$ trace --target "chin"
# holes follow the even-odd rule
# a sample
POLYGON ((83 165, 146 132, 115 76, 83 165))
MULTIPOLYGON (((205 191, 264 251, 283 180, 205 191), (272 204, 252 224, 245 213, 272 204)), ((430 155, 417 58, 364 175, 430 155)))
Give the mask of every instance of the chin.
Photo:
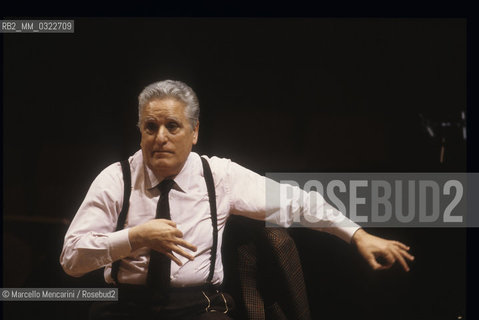
POLYGON ((150 168, 157 174, 163 177, 168 177, 177 174, 176 169, 177 171, 177 166, 175 162, 166 160, 167 159, 152 159, 150 168))
POLYGON ((151 162, 152 169, 153 168, 157 170, 167 170, 167 169, 172 167, 172 162, 165 159, 152 159, 151 162))

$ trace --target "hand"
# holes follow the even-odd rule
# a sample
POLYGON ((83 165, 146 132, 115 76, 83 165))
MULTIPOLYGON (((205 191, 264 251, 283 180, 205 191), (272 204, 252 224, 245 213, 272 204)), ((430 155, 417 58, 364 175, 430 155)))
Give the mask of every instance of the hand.
POLYGON ((176 228, 176 223, 170 220, 164 219, 155 219, 134 227, 129 230, 129 237, 132 250, 135 250, 142 247, 148 247, 164 254, 174 261, 177 265, 182 266, 181 261, 172 253, 174 252, 190 260, 194 260, 194 257, 179 247, 181 246, 196 252, 197 247, 183 240, 183 234, 180 230, 176 228))
POLYGON ((353 236, 352 242, 357 248, 359 252, 374 270, 389 269, 397 260, 406 272, 410 270, 406 260, 413 261, 415 257, 408 253, 409 247, 400 242, 396 241, 388 240, 374 236, 359 228, 353 236))

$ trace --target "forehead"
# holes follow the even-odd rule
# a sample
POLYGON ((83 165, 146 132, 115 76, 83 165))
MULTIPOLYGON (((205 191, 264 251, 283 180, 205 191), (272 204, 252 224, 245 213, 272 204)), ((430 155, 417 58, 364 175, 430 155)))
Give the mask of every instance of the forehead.
POLYGON ((148 102, 143 109, 142 113, 142 117, 155 117, 153 118, 162 117, 168 117, 166 116, 174 117, 182 119, 186 119, 185 110, 185 103, 177 99, 166 97, 168 98, 154 99, 148 102))

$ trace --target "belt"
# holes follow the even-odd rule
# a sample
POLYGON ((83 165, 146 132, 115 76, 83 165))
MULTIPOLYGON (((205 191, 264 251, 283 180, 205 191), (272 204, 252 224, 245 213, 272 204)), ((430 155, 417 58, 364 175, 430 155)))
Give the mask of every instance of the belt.
POLYGON ((198 286, 180 287, 170 287, 166 293, 167 294, 160 294, 152 288, 146 285, 120 284, 117 286, 119 299, 121 301, 129 300, 139 302, 145 301, 145 303, 158 302, 160 303, 172 300, 182 300, 186 301, 190 299, 194 299, 198 297, 203 297, 204 294, 209 295, 214 294, 222 290, 222 285, 218 285, 206 284, 198 286))

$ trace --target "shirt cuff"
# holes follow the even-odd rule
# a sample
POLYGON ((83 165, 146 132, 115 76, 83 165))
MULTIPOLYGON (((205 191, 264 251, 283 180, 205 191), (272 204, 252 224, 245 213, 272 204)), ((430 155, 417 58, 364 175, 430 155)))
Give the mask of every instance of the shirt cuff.
POLYGON ((129 240, 129 228, 112 233, 109 237, 110 255, 112 261, 117 261, 115 260, 121 259, 129 255, 131 251, 131 246, 129 240))
POLYGON ((359 225, 355 225, 355 226, 339 228, 335 232, 337 236, 346 242, 350 244, 353 236, 356 232, 358 230, 361 228, 359 225))
POLYGON ((359 225, 351 221, 350 220, 347 227, 343 226, 341 227, 337 226, 333 227, 333 226, 319 228, 315 228, 313 229, 325 232, 326 232, 335 236, 350 244, 353 236, 357 230, 361 228, 359 225))

